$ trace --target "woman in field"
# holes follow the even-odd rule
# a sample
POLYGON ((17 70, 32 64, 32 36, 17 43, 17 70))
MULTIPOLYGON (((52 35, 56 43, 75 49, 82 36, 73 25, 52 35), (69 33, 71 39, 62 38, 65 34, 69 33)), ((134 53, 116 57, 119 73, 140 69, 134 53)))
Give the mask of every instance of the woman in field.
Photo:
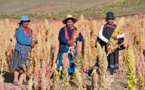
POLYGON ((34 41, 32 44, 32 32, 31 28, 28 27, 30 20, 28 17, 29 16, 21 16, 21 21, 20 19, 19 26, 20 24, 19 28, 16 29, 15 33, 17 42, 15 46, 15 51, 14 51, 12 59, 11 64, 10 66, 15 70, 14 73, 14 79, 13 84, 18 85, 22 83, 23 81, 23 84, 27 84, 26 75, 26 63, 28 55, 28 53, 30 53, 32 48, 35 46, 33 45, 37 43, 37 41, 34 41), (23 72, 20 77, 20 80, 18 80, 19 73, 20 71, 24 71, 23 72))
MULTIPOLYGON (((74 23, 78 22, 77 21, 77 19, 73 18, 72 15, 68 15, 66 19, 63 20, 63 24, 67 25, 66 26, 62 28, 61 29, 59 33, 59 41, 60 43, 58 57, 58 64, 57 68, 59 69, 61 65, 62 66, 63 65, 62 61, 62 57, 63 53, 67 53, 69 51, 69 47, 75 45, 72 43, 78 42, 76 41, 81 41, 79 42, 83 41, 83 38, 80 32, 79 37, 74 39, 74 36, 73 38, 76 28, 75 26, 74 28, 74 23)), ((69 62, 70 60, 69 65, 68 72, 70 75, 74 73, 75 71, 75 67, 77 66, 73 63, 71 61, 76 58, 76 48, 74 48, 75 52, 74 55, 71 55, 69 52, 68 56, 69 62)))
MULTIPOLYGON (((108 12, 106 16, 106 19, 107 23, 101 27, 101 29, 99 33, 99 36, 98 36, 101 41, 100 42, 100 43, 102 47, 105 46, 105 50, 107 54, 108 53, 107 49, 107 45, 110 45, 111 42, 109 41, 111 37, 114 30, 115 30, 116 26, 114 23, 114 19, 115 19, 113 12, 108 12)), ((110 70, 111 75, 113 75, 114 70, 119 69, 119 64, 118 59, 119 49, 116 49, 115 51, 107 56, 108 62, 108 67, 110 70)), ((120 43, 122 42, 124 37, 124 32, 122 35, 118 35, 113 37, 116 41, 118 38, 118 44, 122 44, 120 43)), ((123 46, 122 48, 124 48, 123 46)))

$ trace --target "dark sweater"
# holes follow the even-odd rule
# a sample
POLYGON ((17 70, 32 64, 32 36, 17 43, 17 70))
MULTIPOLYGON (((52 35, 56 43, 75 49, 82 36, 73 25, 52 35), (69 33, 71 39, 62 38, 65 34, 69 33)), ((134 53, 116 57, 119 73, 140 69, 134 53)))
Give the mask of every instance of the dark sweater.
MULTIPOLYGON (((67 45, 67 42, 70 41, 66 39, 65 36, 65 27, 61 28, 61 29, 59 33, 59 38, 58 38, 60 42, 59 51, 61 53, 63 53, 64 50, 66 45, 67 45)), ((71 38, 73 30, 74 29, 67 28, 67 33, 68 31, 69 38, 71 38)), ((80 33, 78 38, 76 38, 78 42, 79 40, 80 42, 83 41, 83 38, 81 33, 80 33)))

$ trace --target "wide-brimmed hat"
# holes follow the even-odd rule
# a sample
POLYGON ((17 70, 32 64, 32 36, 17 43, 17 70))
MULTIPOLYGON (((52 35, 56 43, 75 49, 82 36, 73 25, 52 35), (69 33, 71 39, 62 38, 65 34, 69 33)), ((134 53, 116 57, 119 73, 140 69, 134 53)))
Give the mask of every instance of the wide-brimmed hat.
POLYGON ((69 14, 70 15, 66 15, 68 16, 63 20, 63 24, 66 24, 68 19, 72 19, 75 24, 77 21, 77 19, 73 17, 73 16, 69 14))
POLYGON ((106 18, 104 19, 115 19, 113 12, 107 12, 106 18))
POLYGON ((23 21, 26 21, 30 22, 30 19, 28 18, 29 17, 24 15, 20 17, 20 21, 18 22, 19 24, 23 21))

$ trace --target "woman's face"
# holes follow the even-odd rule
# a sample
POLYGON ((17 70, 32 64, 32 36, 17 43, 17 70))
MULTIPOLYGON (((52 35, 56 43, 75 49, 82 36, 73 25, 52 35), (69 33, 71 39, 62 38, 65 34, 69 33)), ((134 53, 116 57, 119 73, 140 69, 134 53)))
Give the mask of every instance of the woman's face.
POLYGON ((67 21, 67 26, 68 28, 72 28, 74 23, 71 19, 67 21))
POLYGON ((22 26, 24 27, 28 27, 29 23, 28 21, 24 21, 23 23, 22 21, 22 26))
POLYGON ((108 19, 108 24, 114 24, 114 19, 108 19))

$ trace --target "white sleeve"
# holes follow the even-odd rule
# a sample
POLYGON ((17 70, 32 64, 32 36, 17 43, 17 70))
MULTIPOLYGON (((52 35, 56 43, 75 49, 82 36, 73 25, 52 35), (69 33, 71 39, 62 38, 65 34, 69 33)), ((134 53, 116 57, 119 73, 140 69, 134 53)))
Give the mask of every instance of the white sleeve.
POLYGON ((122 35, 117 35, 117 39, 123 38, 125 35, 123 32, 122 35))
POLYGON ((103 41, 106 43, 108 42, 108 39, 103 36, 103 27, 105 26, 102 26, 99 33, 98 37, 103 41))

